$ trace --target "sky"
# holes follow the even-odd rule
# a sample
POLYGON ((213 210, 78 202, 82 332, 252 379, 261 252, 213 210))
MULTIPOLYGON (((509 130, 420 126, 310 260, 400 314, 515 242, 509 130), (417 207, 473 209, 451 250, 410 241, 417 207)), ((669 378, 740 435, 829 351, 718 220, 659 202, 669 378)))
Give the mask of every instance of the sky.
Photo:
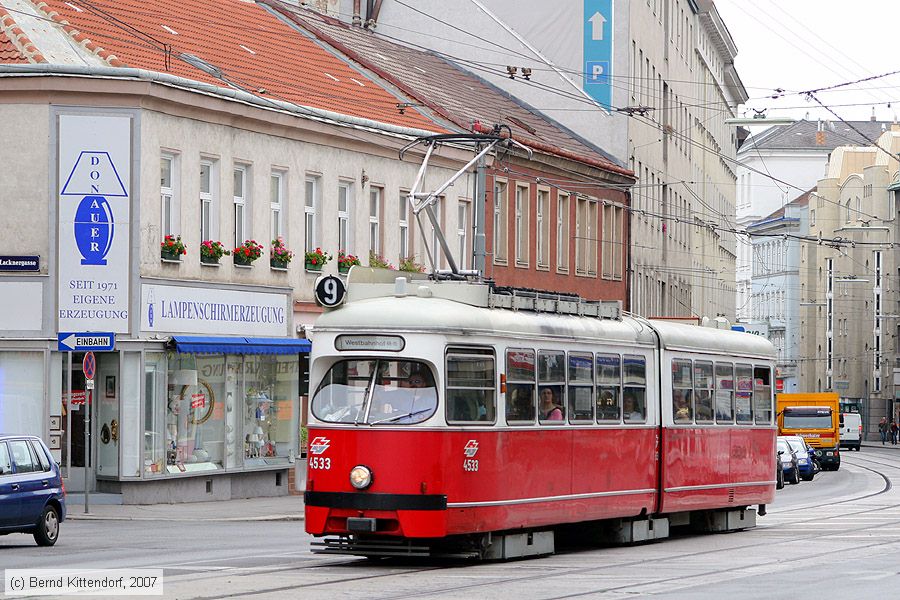
MULTIPOLYGON (((750 98, 744 107, 747 117, 753 117, 753 109, 766 109, 767 117, 820 118, 834 121, 837 117, 801 93, 900 70, 900 64, 895 43, 900 6, 898 0, 859 0, 852 2, 833 0, 715 0, 715 4, 738 48, 736 67, 750 98)), ((818 91, 813 96, 844 120, 869 120, 874 105, 877 120, 892 120, 900 114, 900 74, 833 89, 818 91)))

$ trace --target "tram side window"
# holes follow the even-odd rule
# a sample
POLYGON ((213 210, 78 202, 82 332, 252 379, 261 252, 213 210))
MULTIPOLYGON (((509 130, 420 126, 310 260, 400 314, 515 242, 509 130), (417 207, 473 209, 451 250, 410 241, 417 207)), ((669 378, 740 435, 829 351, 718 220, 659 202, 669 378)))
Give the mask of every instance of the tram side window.
POLYGON ((696 422, 701 423, 709 423, 713 421, 712 395, 713 385, 713 366, 712 362, 702 361, 694 361, 694 393, 695 415, 696 422))
POLYGON ((457 348, 449 348, 446 357, 447 381, 447 422, 480 423, 493 423, 495 419, 495 363, 492 351, 487 349, 457 348))
POLYGON ((673 418, 675 423, 691 423, 693 419, 692 390, 692 368, 690 360, 680 359, 673 359, 672 364, 672 378, 673 396, 672 400, 673 412, 673 418))
POLYGON ((621 360, 619 355, 606 355, 597 353, 596 358, 597 404, 596 412, 598 421, 620 421, 621 390, 621 360))
POLYGON ((734 395, 734 369, 732 364, 728 363, 715 363, 716 388, 716 423, 734 423, 733 409, 734 395))
POLYGON ((737 364, 735 369, 736 379, 735 411, 736 421, 739 424, 749 425, 753 423, 753 416, 751 400, 753 387, 752 368, 750 365, 737 364))
POLYGON ((754 367, 753 403, 755 415, 755 423, 764 425, 771 424, 772 418, 771 369, 768 367, 754 367))
POLYGON ((570 352, 568 359, 568 389, 569 421, 575 423, 579 422, 594 423, 593 379, 593 357, 591 353, 580 353, 570 352))
POLYGON ((625 423, 638 423, 646 421, 647 395, 646 359, 641 356, 633 356, 625 355, 623 361, 623 415, 625 423))
POLYGON ((565 352, 547 351, 538 351, 538 379, 539 387, 538 410, 540 421, 551 424, 565 420, 565 407, 563 403, 565 398, 566 362, 565 352))
POLYGON ((506 359, 507 386, 506 397, 506 422, 513 425, 533 424, 535 419, 536 387, 536 373, 535 354, 534 350, 508 349, 506 359))

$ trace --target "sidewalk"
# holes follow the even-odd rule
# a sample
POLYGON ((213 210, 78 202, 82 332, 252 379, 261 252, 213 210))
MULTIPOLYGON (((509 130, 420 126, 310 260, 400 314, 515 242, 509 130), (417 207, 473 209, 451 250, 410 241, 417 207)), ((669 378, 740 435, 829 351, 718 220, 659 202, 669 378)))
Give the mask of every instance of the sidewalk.
POLYGON ((84 513, 83 494, 72 494, 67 500, 67 519, 78 520, 179 521, 302 521, 304 517, 303 496, 286 496, 187 503, 144 505, 103 504, 100 497, 96 503, 93 493, 89 500, 89 514, 84 513))

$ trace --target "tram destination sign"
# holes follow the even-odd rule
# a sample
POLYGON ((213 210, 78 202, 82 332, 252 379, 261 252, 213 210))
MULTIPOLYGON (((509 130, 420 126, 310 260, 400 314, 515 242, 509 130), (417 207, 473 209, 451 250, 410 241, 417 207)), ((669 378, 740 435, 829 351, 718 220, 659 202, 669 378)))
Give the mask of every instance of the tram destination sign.
POLYGON ((104 351, 110 351, 114 349, 115 343, 115 333, 111 332, 83 332, 79 333, 71 332, 58 332, 58 351, 63 352, 104 351))

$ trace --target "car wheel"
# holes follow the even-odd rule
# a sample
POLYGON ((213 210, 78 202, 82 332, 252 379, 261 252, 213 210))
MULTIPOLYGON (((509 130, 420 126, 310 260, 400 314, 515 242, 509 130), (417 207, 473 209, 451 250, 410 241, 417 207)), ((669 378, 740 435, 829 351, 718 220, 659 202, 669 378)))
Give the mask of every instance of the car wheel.
POLYGON ((813 481, 815 475, 814 471, 810 473, 810 474, 802 476, 803 481, 813 481))
POLYGON ((59 516, 57 510, 53 506, 49 505, 44 508, 33 535, 36 542, 39 546, 52 546, 56 543, 59 533, 59 516))
POLYGON ((780 465, 776 477, 776 489, 780 489, 784 488, 784 475, 783 470, 780 465))
POLYGON ((795 467, 791 474, 790 481, 791 484, 799 484, 800 480, 799 468, 795 467))

